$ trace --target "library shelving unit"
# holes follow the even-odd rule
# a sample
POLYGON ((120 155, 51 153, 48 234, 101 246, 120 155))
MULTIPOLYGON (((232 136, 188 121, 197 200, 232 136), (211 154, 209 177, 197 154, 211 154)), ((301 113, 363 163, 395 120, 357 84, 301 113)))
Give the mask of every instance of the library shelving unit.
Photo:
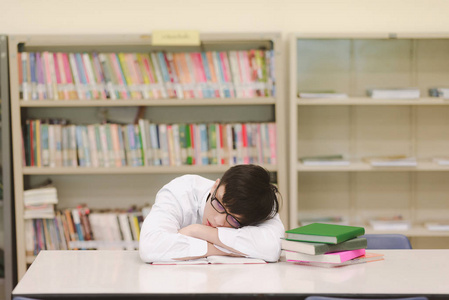
POLYGON ((4 281, 2 279, 4 296, 1 299, 10 300, 12 291, 17 283, 15 256, 14 222, 13 220, 14 205, 12 187, 12 180, 11 143, 10 120, 10 102, 8 66, 9 66, 8 55, 8 39, 6 35, 0 35, 0 90, 1 120, 0 124, 1 140, 1 153, 2 191, 1 209, 3 212, 1 219, 3 229, 2 236, 3 237, 2 246, 4 253, 4 281))
MULTIPOLYGON (((155 123, 201 123, 220 122, 224 123, 249 122, 276 122, 277 164, 262 164, 273 174, 285 199, 287 195, 287 171, 285 124, 285 103, 283 85, 282 50, 280 33, 200 33, 201 46, 153 46, 151 34, 139 35, 100 35, 50 36, 11 36, 9 46, 11 90, 11 112, 13 143, 14 190, 16 203, 17 261, 19 279, 23 276, 27 266, 35 258, 26 254, 24 219, 23 190, 37 186, 50 178, 58 191, 59 208, 75 207, 81 203, 87 203, 90 208, 125 208, 136 205, 152 204, 157 191, 166 183, 178 176, 185 174, 198 174, 213 179, 219 178, 230 165, 202 165, 119 167, 33 167, 23 166, 21 131, 21 127, 26 119, 65 118, 73 124, 89 124, 100 123, 106 119, 118 123, 133 123, 137 112, 144 108, 143 118, 155 123), (230 98, 152 99, 145 100, 132 98, 125 100, 100 99, 94 100, 51 100, 27 101, 20 99, 18 52, 48 52, 109 53, 192 52, 249 50, 258 49, 272 50, 276 64, 275 71, 275 80, 276 92, 275 96, 245 98, 241 97, 230 98)), ((288 222, 287 205, 283 205, 281 215, 283 222, 288 222)))
POLYGON ((302 222, 319 219, 342 222, 348 224, 364 226, 367 233, 400 233, 410 237, 415 248, 449 247, 449 231, 430 231, 424 224, 428 222, 447 222, 449 213, 449 167, 433 162, 435 157, 447 157, 449 153, 449 100, 427 96, 429 88, 448 87, 449 69, 449 34, 342 34, 330 35, 308 34, 292 34, 290 42, 290 127, 289 138, 290 142, 289 165, 290 228, 297 226, 302 222), (420 91, 420 99, 376 99, 366 96, 368 88, 404 88, 417 87, 420 91), (417 167, 374 167, 363 159, 367 157, 400 155, 417 158, 417 167), (388 219, 396 216, 411 222, 411 228, 404 230, 374 230, 370 225, 370 220, 382 218, 388 219), (300 157, 341 155, 345 161, 351 161, 346 165, 313 165, 301 163, 300 157), (298 92, 347 94, 346 98, 300 98, 298 92))

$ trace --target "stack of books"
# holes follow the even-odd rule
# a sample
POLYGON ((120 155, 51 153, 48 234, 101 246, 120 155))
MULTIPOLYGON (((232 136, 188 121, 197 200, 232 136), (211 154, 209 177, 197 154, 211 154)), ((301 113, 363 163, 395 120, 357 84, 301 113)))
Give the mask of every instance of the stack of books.
POLYGON ((406 155, 394 155, 388 156, 379 156, 363 157, 362 160, 363 161, 370 164, 371 166, 376 167, 417 167, 418 163, 416 158, 414 157, 410 157, 406 155))
POLYGON ((383 216, 375 217, 369 220, 370 227, 371 226, 372 226, 374 230, 407 230, 411 229, 412 225, 410 220, 406 220, 401 216, 403 215, 395 215, 393 216, 383 216))
POLYGON ((312 166, 345 166, 350 165, 350 161, 349 160, 345 160, 341 154, 335 154, 337 155, 332 155, 310 156, 298 158, 303 165, 312 166))
POLYGON ((54 205, 58 203, 57 192, 56 188, 51 185, 47 185, 42 187, 28 190, 24 191, 24 204, 25 208, 24 213, 24 219, 51 219, 55 217, 55 212, 54 205))
POLYGON ((308 225, 286 231, 286 238, 281 240, 281 245, 285 255, 286 261, 297 264, 325 267, 338 267, 382 259, 382 254, 366 253, 367 242, 366 238, 360 238, 365 232, 363 227, 318 223, 313 223, 308 225))

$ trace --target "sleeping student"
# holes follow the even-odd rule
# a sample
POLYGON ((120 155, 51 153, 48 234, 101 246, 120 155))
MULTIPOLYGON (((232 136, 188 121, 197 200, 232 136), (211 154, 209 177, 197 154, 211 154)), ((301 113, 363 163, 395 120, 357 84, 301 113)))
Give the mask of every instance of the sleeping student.
POLYGON ((258 165, 236 165, 227 170, 221 179, 214 181, 195 175, 186 175, 176 178, 167 184, 157 193, 155 203, 142 225, 139 249, 141 259, 145 262, 182 260, 195 259, 215 255, 240 256, 263 259, 268 262, 276 262, 280 255, 280 238, 284 236, 284 228, 278 213, 279 208, 278 189, 271 183, 268 171, 258 165))

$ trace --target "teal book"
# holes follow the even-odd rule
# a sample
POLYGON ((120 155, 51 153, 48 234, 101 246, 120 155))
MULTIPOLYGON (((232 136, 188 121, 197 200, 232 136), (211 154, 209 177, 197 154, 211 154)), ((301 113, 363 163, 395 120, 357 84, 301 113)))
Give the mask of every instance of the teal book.
POLYGON ((330 224, 318 223, 314 223, 286 231, 286 239, 291 240, 311 242, 317 242, 331 244, 337 244, 359 236, 364 234, 365 232, 363 227, 330 224))
POLYGON ((327 253, 341 251, 350 250, 363 249, 367 247, 367 238, 354 238, 337 244, 329 244, 313 242, 303 242, 284 239, 281 240, 281 249, 285 250, 303 253, 311 255, 319 255, 327 253))

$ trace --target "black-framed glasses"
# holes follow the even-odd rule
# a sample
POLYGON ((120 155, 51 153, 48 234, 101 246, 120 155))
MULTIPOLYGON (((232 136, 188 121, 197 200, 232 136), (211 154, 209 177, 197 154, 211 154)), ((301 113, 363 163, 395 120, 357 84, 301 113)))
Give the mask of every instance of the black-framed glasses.
POLYGON ((228 224, 232 227, 237 229, 241 227, 242 227, 241 223, 233 216, 227 212, 227 211, 223 205, 216 197, 216 193, 218 189, 219 185, 215 190, 211 198, 211 204, 214 209, 219 213, 222 214, 226 214, 226 220, 228 224))

